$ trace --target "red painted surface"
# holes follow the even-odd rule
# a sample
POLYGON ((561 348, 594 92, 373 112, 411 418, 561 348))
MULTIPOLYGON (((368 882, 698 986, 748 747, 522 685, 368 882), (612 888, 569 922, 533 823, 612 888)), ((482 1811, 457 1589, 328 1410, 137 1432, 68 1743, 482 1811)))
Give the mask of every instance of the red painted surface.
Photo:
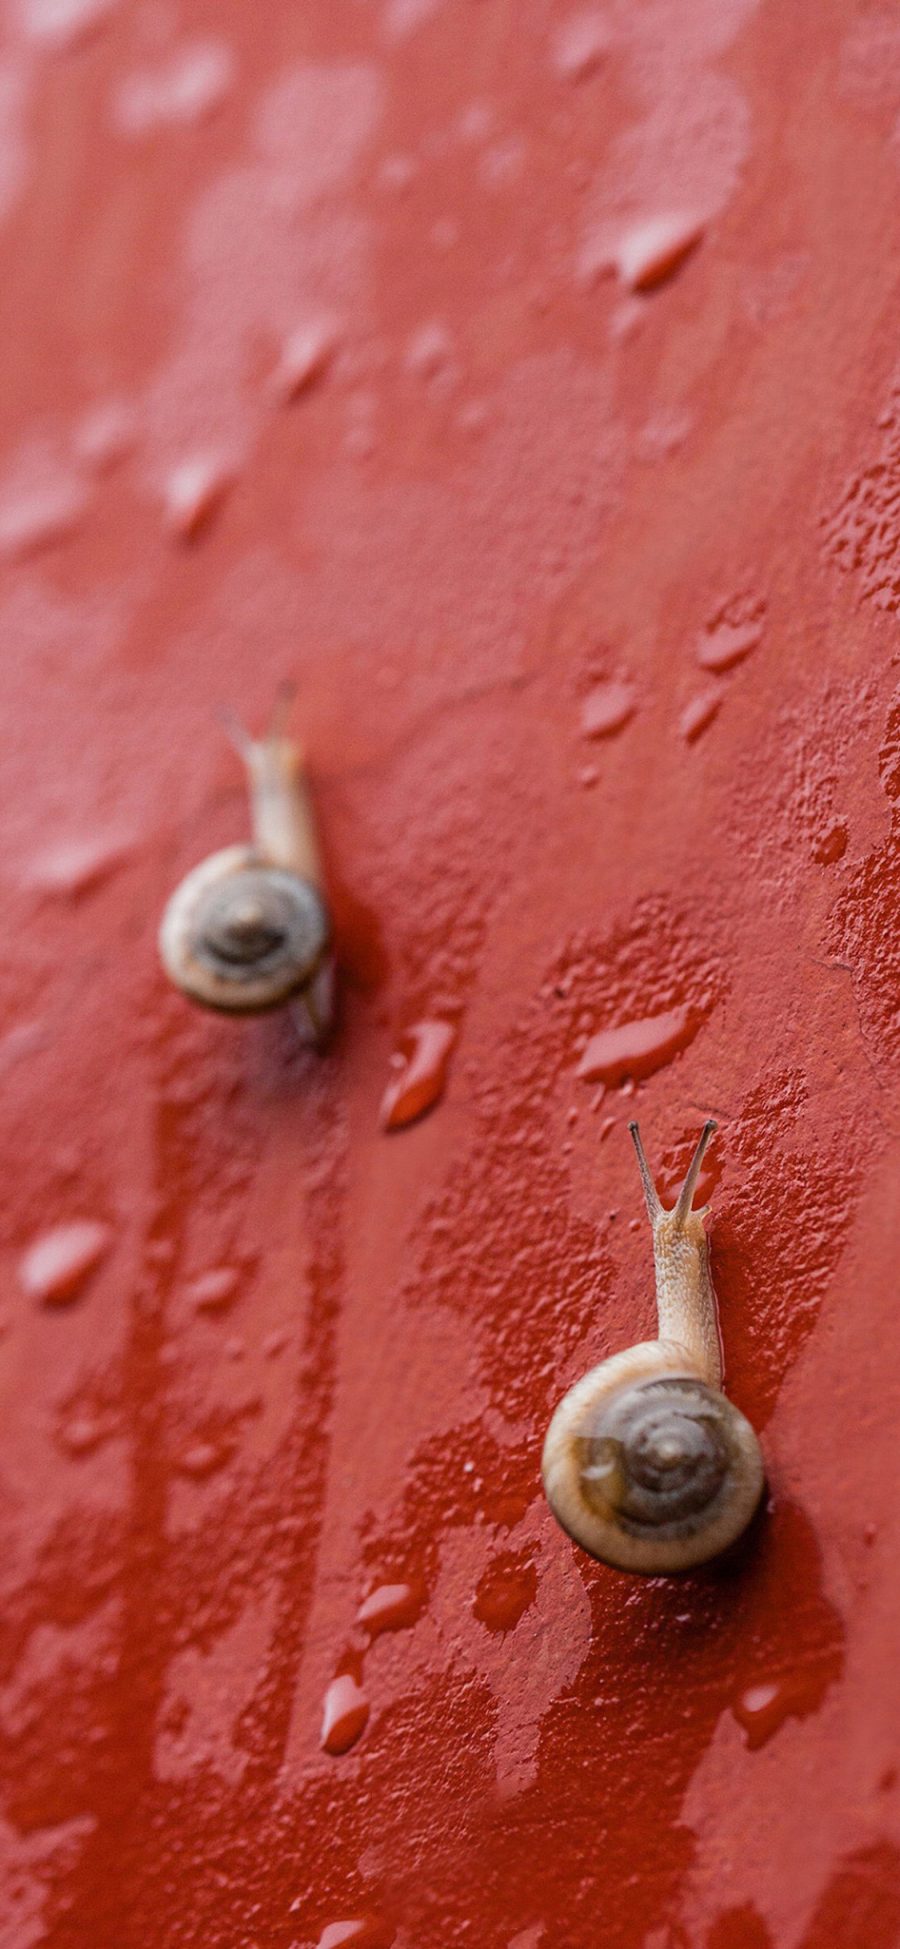
POLYGON ((415 1949, 888 1949, 900 1939, 897 1196, 900 399, 897 323, 900 31, 890 9, 840 2, 788 9, 750 0, 617 0, 587 9, 534 0, 269 0, 9 0, 0 59, 0 641, 3 647, 2 1253, 4 1949, 285 1949, 355 1940, 415 1949), (729 1386, 762 1432, 773 1505, 736 1561, 677 1582, 637 1583, 584 1560, 553 1525, 539 1491, 539 1447, 552 1406, 581 1370, 651 1327, 650 1243, 625 1125, 636 1109, 662 1184, 673 1184, 707 1112, 720 1119, 709 1189, 729 1386), (341 1025, 326 1057, 299 1051, 288 1023, 207 1020, 166 987, 154 951, 159 912, 181 873, 246 828, 241 778, 215 713, 225 705, 261 725, 283 678, 296 677, 340 936, 341 1025), (385 1135, 378 1110, 410 1023, 457 1025, 444 1094, 417 1123, 385 1135), (693 1034, 632 1088, 578 1076, 590 1038, 681 1012, 693 1034), (72 1223, 103 1227, 104 1250, 59 1307, 20 1276, 38 1239, 72 1223), (342 1674, 364 1691, 369 1718, 347 1751, 322 1750, 323 1701, 342 1674), (604 738, 584 736, 589 699, 615 683, 635 705, 604 738), (359 1606, 398 1584, 415 1593, 375 1628, 359 1606))

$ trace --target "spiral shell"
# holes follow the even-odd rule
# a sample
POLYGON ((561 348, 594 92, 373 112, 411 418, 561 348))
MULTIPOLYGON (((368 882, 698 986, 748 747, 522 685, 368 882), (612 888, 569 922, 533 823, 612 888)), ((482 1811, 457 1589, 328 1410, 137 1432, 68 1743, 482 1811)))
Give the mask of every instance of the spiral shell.
POLYGON ((312 985, 329 949, 330 933, 327 911, 318 890, 306 879, 261 860, 253 848, 235 845, 213 855, 188 874, 168 903, 160 931, 160 950, 165 967, 182 991, 206 1006, 228 1013, 256 1013, 278 1006, 312 985))
POLYGON ((630 1381, 620 1366, 619 1377, 608 1373, 613 1361, 587 1375, 561 1404, 548 1433, 545 1455, 545 1483, 553 1511, 566 1531, 593 1556, 622 1569, 657 1575, 693 1567, 726 1549, 747 1526, 761 1496, 764 1478, 758 1443, 749 1422, 720 1391, 687 1372, 670 1371, 630 1381))

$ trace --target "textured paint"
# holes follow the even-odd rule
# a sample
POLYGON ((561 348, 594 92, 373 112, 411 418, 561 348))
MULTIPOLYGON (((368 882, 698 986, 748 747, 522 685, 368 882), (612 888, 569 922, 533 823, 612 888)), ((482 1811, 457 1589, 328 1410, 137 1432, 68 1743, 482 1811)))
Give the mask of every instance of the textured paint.
POLYGON ((760 0, 350 0, 9 1, 0 30, 0 610, 2 745, 0 1552, 1 1942, 13 1949, 304 1949, 345 1940, 434 1949, 893 1949, 900 1941, 898 1341, 900 368, 897 360, 899 29, 885 5, 763 6, 760 0), (705 1114, 720 1122, 707 1183, 729 1388, 762 1432, 773 1502, 736 1560, 679 1581, 637 1584, 578 1556, 541 1499, 539 1453, 550 1409, 584 1368, 652 1328, 650 1249, 626 1122, 637 1113, 661 1187, 675 1185, 705 1114), (341 1020, 327 1055, 302 1051, 288 1016, 245 1025, 203 1016, 165 985, 154 946, 162 905, 189 864, 246 832, 243 785, 218 712, 263 725, 281 680, 295 678, 337 925, 341 1020), (388 1137, 378 1110, 404 1023, 455 1025, 451 1086, 420 1123, 388 1137), (34 1303, 17 1274, 32 1243, 76 1219, 108 1226, 110 1246, 63 1308, 34 1303), (577 1075, 592 1036, 664 1019, 697 1029, 668 1062, 600 1085, 577 1075), (328 1687, 351 1673, 370 1707, 364 1735, 338 1754, 320 1745, 328 1687), (584 700, 625 673, 639 706, 615 735, 584 743, 584 700), (415 1594, 386 1629, 360 1604, 399 1586, 415 1594))

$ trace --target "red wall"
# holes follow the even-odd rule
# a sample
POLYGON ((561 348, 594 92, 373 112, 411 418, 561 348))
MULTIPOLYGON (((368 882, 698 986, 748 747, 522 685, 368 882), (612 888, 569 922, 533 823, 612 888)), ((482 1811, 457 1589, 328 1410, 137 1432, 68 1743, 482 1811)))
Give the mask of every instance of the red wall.
POLYGON ((900 27, 891 9, 839 0, 617 0, 581 11, 541 0, 9 0, 0 57, 0 645, 2 649, 2 1529, 3 1949, 337 1949, 456 1949, 887 1949, 900 1939, 897 1172, 897 607, 900 600, 900 27), (730 1389, 762 1433, 772 1506, 733 1563, 679 1580, 632 1581, 581 1557, 552 1522, 538 1485, 541 1436, 559 1393, 591 1363, 651 1330, 650 1242, 625 1125, 636 1109, 662 1181, 673 1183, 706 1114, 716 1114, 712 1241, 730 1389), (284 677, 296 678, 339 933, 342 1020, 328 1055, 303 1054, 284 1018, 244 1026, 198 1014, 163 981, 154 938, 164 899, 188 866, 247 829, 241 775, 216 716, 226 705, 260 726, 284 677), (419 1122, 385 1133, 378 1110, 406 1031, 426 1019, 457 1028, 444 1095, 419 1122), (631 1092, 577 1077, 589 1036, 683 1008, 681 1045, 631 1092), (75 1219, 92 1223, 81 1260, 35 1271, 34 1245, 75 1219), (360 1601, 387 1583, 409 1586, 381 1620, 357 1622, 360 1601))

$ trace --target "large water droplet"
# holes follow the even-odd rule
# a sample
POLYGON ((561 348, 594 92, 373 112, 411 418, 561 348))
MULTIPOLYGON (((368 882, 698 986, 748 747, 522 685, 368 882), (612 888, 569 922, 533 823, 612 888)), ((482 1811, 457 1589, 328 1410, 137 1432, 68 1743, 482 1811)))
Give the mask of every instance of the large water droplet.
POLYGON ((355 1945, 355 1949, 391 1949, 396 1933, 392 1926, 374 1916, 362 1916, 328 1924, 319 1937, 316 1949, 343 1949, 343 1945, 355 1945))
POLYGON ((236 1268, 224 1266, 210 1269, 190 1281, 185 1289, 188 1301, 197 1311, 219 1312, 225 1310, 234 1299, 239 1288, 240 1276, 236 1268))
POLYGON ((270 383, 273 396, 283 403, 291 403, 310 390, 324 374, 334 355, 337 341, 334 327, 321 319, 298 327, 286 340, 270 383))
POLYGON ((333 1756, 339 1756, 347 1752, 360 1738, 367 1724, 370 1710, 368 1698, 353 1674, 345 1671, 332 1680, 325 1693, 321 1733, 321 1743, 325 1751, 333 1756))
POLYGON ((798 1670, 748 1687, 743 1691, 733 1709, 734 1715, 744 1731, 747 1749, 756 1750, 765 1744, 791 1716, 803 1718, 820 1705, 823 1689, 821 1673, 817 1670, 807 1671, 798 1670))
POLYGON ((596 8, 588 8, 575 14, 560 26, 553 43, 553 58, 557 73, 566 80, 575 81, 584 80, 597 69, 609 51, 611 39, 609 26, 602 13, 596 8))
POLYGON ((221 459, 198 455, 181 461, 169 475, 164 494, 166 522, 170 532, 179 540, 189 542, 198 538, 208 527, 219 510, 232 483, 232 472, 221 459))
POLYGON ((234 60, 231 50, 223 41, 207 40, 189 44, 174 53, 170 60, 158 68, 147 68, 129 75, 120 85, 114 101, 114 121, 120 132, 134 138, 166 125, 194 125, 209 116, 224 100, 234 81, 234 60))
POLYGON ((636 709, 636 697, 633 687, 626 681, 614 680, 601 683, 595 686, 585 700, 581 712, 581 728, 584 735, 590 738, 608 737, 614 735, 630 721, 636 709))
POLYGON ((127 860, 131 843, 122 835, 106 834, 63 841, 37 855, 27 867, 23 876, 26 885, 41 893, 74 899, 97 888, 108 880, 127 860))
POLYGON ((36 1239, 29 1247, 20 1261, 18 1271, 19 1282, 28 1296, 50 1306, 65 1306, 77 1298, 109 1249, 112 1236, 110 1228, 101 1222, 82 1219, 59 1225, 36 1239))
POLYGON ((630 1080, 642 1080, 667 1064, 690 1044, 700 1027, 700 1019, 685 1006, 601 1031, 590 1040, 579 1061, 577 1075, 585 1080, 616 1084, 630 1080))
POLYGON ((763 620, 760 615, 744 620, 732 620, 725 616, 710 624, 698 639, 696 648, 697 662, 705 669, 717 672, 727 671, 743 661, 760 642, 763 630, 763 620))
POLYGON ((657 287, 677 272, 700 242, 704 226, 696 218, 684 213, 671 213, 636 222, 616 238, 610 238, 608 227, 586 238, 579 259, 579 272, 588 283, 605 272, 615 270, 626 287, 633 292, 645 293, 657 287))
POLYGON ((721 707, 722 699, 721 691, 708 690, 699 694, 686 705, 679 720, 679 728, 682 736, 689 745, 696 742, 713 721, 721 707))
POLYGON ((488 1567, 479 1581, 473 1605, 473 1613, 491 1632, 501 1634, 513 1629, 534 1600, 537 1588, 537 1574, 533 1564, 520 1562, 513 1558, 500 1558, 488 1567))
POLYGON ((382 1099, 380 1115, 383 1129, 401 1129, 423 1115, 441 1098, 445 1087, 449 1060, 455 1044, 457 1031, 455 1025, 439 1020, 425 1020, 414 1025, 404 1033, 396 1060, 398 1073, 389 1084, 382 1099))
POLYGON ((424 1593, 409 1582, 378 1585, 361 1604, 357 1612, 357 1621, 374 1637, 384 1632, 409 1628, 416 1622, 423 1609, 424 1593))
POLYGON ((118 0, 20 0, 20 17, 26 34, 35 43, 53 50, 67 49, 78 44, 99 28, 114 9, 118 0))

